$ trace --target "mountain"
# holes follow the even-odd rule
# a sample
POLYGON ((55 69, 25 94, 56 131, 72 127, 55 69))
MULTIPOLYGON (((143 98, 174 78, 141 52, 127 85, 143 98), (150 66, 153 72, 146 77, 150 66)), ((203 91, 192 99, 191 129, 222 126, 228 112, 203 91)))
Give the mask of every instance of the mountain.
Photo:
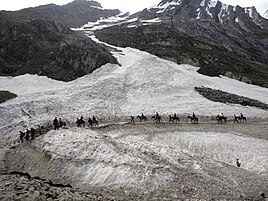
POLYGON ((71 30, 70 27, 79 26, 91 20, 96 20, 101 17, 105 17, 118 14, 120 10, 104 10, 99 3, 94 1, 76 0, 64 6, 48 5, 32 8, 24 9, 20 11, 12 12, 0 11, 0 75, 20 75, 26 73, 45 75, 51 78, 60 80, 69 81, 90 73, 94 70, 107 63, 118 63, 106 48, 94 42, 83 34, 71 30))
POLYGON ((106 18, 112 16, 120 14, 120 11, 117 9, 111 10, 102 8, 101 4, 95 1, 79 0, 74 0, 74 1, 65 5, 60 6, 53 4, 45 5, 33 8, 26 8, 18 12, 27 15, 30 19, 34 18, 41 19, 45 19, 60 22, 66 24, 69 28, 75 27, 79 27, 85 24, 90 21, 95 22, 102 17, 106 18))
POLYGON ((217 92, 223 91, 261 101, 267 105, 268 88, 259 87, 224 77, 207 77, 196 72, 197 68, 189 65, 180 65, 157 57, 146 52, 131 48, 114 48, 113 55, 121 65, 108 64, 90 74, 70 82, 61 82, 35 75, 24 75, 11 78, 0 77, 0 88, 6 87, 13 93, 18 94, 17 98, 8 101, 0 105, 0 151, 0 172, 22 172, 39 179, 34 191, 27 191, 27 182, 30 189, 33 185, 33 180, 20 179, 20 192, 10 192, 10 189, 18 189, 18 183, 5 175, 0 175, 0 186, 3 192, 1 196, 11 201, 16 195, 20 201, 23 195, 26 200, 51 200, 51 196, 58 200, 183 200, 189 199, 210 200, 263 200, 261 194, 266 195, 268 186, 267 151, 267 124, 268 110, 236 104, 229 104, 210 101, 195 91, 195 87, 218 89, 217 92), (18 143, 18 132, 38 125, 44 126, 43 134, 28 142, 18 143), (98 127, 75 127, 75 120, 82 115, 85 120, 96 115, 100 123, 98 127), (39 182, 48 181, 62 187, 68 184, 72 186, 68 191, 76 192, 75 197, 67 197, 63 187, 58 190, 50 190, 48 185, 39 182), (67 129, 52 130, 51 124, 54 117, 60 117, 67 122, 67 129), (147 122, 130 124, 130 115, 138 115, 143 112, 148 118, 147 122), (233 124, 233 115, 241 113, 247 115, 248 123, 233 124), (228 124, 217 124, 214 116, 221 112, 228 117, 228 124), (193 125, 186 119, 193 111, 199 116, 199 124, 193 125), (168 124, 168 115, 176 113, 181 119, 180 123, 168 124), (150 120, 157 110, 162 117, 163 123, 158 124, 150 120), (85 194, 94 193, 97 197, 80 199, 79 195, 81 191, 85 194), (242 161, 241 167, 237 168, 235 164, 236 157, 242 161), (106 194, 111 195, 109 199, 103 199, 106 194))
POLYGON ((254 7, 250 8, 242 8, 239 6, 231 6, 223 4, 219 1, 199 0, 163 0, 156 6, 137 13, 131 16, 133 21, 122 25, 108 28, 95 32, 96 36, 101 40, 117 46, 132 47, 147 51, 160 57, 174 61, 178 63, 186 63, 200 67, 199 72, 203 74, 212 76, 225 75, 246 82, 268 87, 268 54, 268 21, 260 16, 254 7))
POLYGON ((257 11, 255 7, 249 7, 243 8, 239 6, 233 6, 224 4, 218 0, 214 1, 210 0, 162 0, 157 7, 150 10, 152 11, 165 16, 178 16, 189 19, 207 20, 211 20, 215 22, 223 24, 227 26, 233 26, 238 27, 246 31, 253 31, 258 27, 262 29, 268 29, 268 22, 262 18, 260 14, 257 11))

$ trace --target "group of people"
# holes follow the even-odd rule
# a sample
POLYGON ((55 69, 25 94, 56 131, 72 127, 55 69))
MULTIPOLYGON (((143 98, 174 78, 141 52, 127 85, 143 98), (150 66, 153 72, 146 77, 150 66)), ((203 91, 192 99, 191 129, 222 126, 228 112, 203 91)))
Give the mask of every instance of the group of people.
POLYGON ((59 118, 59 120, 56 116, 55 119, 53 121, 53 126, 54 130, 56 130, 63 127, 64 126, 66 126, 66 123, 61 120, 63 119, 59 118))
POLYGON ((24 143, 22 142, 32 140, 38 135, 41 135, 45 133, 45 128, 42 126, 38 125, 38 128, 33 128, 32 126, 29 130, 28 127, 25 132, 19 131, 19 134, 20 142, 24 143))
MULTIPOLYGON (((78 127, 82 127, 81 126, 85 127, 86 122, 83 117, 82 115, 79 119, 78 117, 76 123, 78 127)), ((89 116, 88 122, 89 126, 93 127, 91 126, 95 125, 98 125, 98 121, 96 117, 94 116, 93 115, 92 120, 89 116)))

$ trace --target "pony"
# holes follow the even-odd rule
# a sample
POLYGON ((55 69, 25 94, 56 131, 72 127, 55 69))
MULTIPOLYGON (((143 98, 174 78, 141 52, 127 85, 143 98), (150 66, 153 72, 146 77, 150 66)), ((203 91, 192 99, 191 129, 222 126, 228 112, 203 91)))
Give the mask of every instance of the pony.
POLYGON ((227 117, 218 115, 216 117, 217 122, 220 123, 226 123, 227 121, 227 117))
POLYGON ((239 116, 234 115, 234 123, 240 123, 240 121, 239 116))
POLYGON ((147 117, 142 114, 140 117, 139 115, 135 118, 138 118, 140 121, 141 123, 144 119, 144 121, 147 121, 147 117))
POLYGON ((88 122, 91 127, 93 127, 93 125, 99 126, 98 125, 98 120, 97 122, 96 118, 91 119, 89 116, 88 122))
POLYGON ((243 116, 238 116, 234 115, 234 123, 237 122, 235 123, 247 122, 247 118, 243 116))
POLYGON ((191 120, 191 123, 198 123, 198 117, 194 116, 195 117, 189 116, 186 118, 191 120))
POLYGON ((152 116, 151 119, 157 123, 161 123, 162 121, 162 120, 161 116, 157 115, 159 116, 152 116))
POLYGON ((85 127, 85 123, 87 123, 81 118, 82 119, 77 118, 76 125, 77 123, 77 127, 81 127, 81 126, 85 127))
POLYGON ((174 115, 173 118, 170 114, 169 117, 169 123, 174 123, 174 120, 176 124, 178 121, 180 121, 179 117, 178 117, 174 115))

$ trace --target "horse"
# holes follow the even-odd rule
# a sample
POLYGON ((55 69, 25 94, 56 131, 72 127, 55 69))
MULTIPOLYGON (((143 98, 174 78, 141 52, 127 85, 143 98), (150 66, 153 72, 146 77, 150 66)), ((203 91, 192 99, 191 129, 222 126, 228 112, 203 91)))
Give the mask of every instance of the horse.
POLYGON ((76 125, 77 123, 77 127, 83 126, 84 127, 85 127, 85 123, 87 123, 81 118, 82 119, 77 118, 76 125))
POLYGON ((94 123, 97 127, 98 126, 98 122, 95 117, 94 119, 93 117, 93 121, 89 116, 88 122, 91 127, 93 127, 94 123))
POLYGON ((138 118, 140 121, 141 123, 144 119, 144 121, 147 121, 147 117, 143 115, 139 116, 139 115, 135 118, 138 118))
POLYGON ((240 121, 239 116, 234 115, 234 123, 240 123, 240 121))
POLYGON ((224 123, 222 122, 226 123, 227 121, 227 117, 223 116, 217 115, 216 119, 218 123, 224 123))
POLYGON ((178 117, 174 115, 173 118, 170 114, 169 117, 169 123, 174 123, 174 120, 176 124, 178 121, 180 121, 179 117, 178 117))
POLYGON ((162 120, 161 116, 157 115, 159 116, 152 116, 151 119, 157 123, 158 121, 158 123, 162 122, 162 120))
POLYGON ((247 122, 247 117, 242 116, 241 118, 241 116, 237 118, 240 120, 240 124, 242 122, 247 122))
POLYGON ((191 123, 198 123, 198 117, 194 116, 195 117, 189 116, 186 118, 191 120, 191 123))

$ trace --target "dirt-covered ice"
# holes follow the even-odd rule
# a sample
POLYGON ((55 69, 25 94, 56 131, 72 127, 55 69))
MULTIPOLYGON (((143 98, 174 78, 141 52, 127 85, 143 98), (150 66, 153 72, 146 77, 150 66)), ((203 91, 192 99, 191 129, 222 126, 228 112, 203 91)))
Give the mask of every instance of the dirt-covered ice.
POLYGON ((267 170, 268 164, 267 156, 268 142, 263 131, 267 130, 266 124, 255 122, 254 123, 221 125, 215 124, 205 124, 195 125, 186 123, 174 124, 160 124, 150 123, 131 125, 132 124, 109 125, 97 129, 79 128, 74 128, 51 131, 45 135, 41 136, 31 143, 26 143, 9 152, 7 159, 8 166, 13 170, 27 172, 34 176, 40 176, 51 180, 56 183, 70 184, 75 188, 86 191, 91 189, 98 188, 117 190, 123 189, 128 192, 137 193, 141 192, 150 195, 159 193, 159 198, 173 199, 178 198, 219 199, 243 199, 260 198, 261 193, 268 194, 268 174, 267 170), (236 158, 240 159, 242 167, 236 168, 236 158), (252 128, 256 130, 256 135, 251 133, 252 128))

